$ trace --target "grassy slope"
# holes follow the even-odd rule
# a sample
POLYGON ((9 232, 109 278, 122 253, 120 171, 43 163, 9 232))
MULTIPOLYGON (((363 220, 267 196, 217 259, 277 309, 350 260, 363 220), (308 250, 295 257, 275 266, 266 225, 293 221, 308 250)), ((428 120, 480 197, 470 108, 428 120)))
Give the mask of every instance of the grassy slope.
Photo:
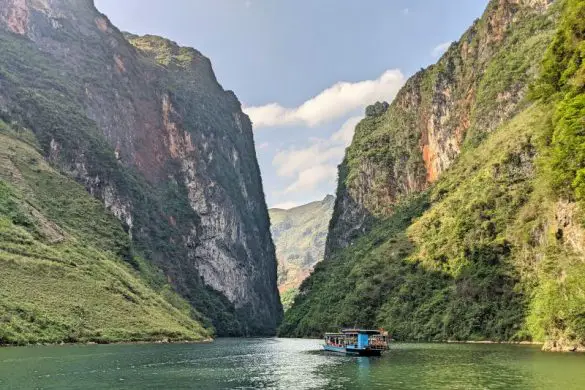
MULTIPOLYGON (((93 121, 88 118, 83 107, 84 79, 91 83, 106 96, 110 96, 116 89, 104 74, 107 70, 92 51, 93 55, 82 61, 84 72, 81 77, 69 77, 67 70, 73 75, 77 72, 71 69, 72 63, 63 62, 39 50, 34 43, 22 37, 0 31, 0 80, 3 94, 13 99, 7 111, 0 110, 0 118, 8 122, 17 121, 33 131, 44 156, 50 155, 52 139, 60 146, 58 160, 51 163, 62 171, 70 172, 76 169, 75 163, 82 162, 89 178, 99 177, 102 182, 114 186, 120 198, 131 202, 134 227, 132 245, 150 267, 164 266, 184 276, 184 283, 174 287, 193 307, 207 318, 204 322, 213 325, 217 334, 226 335, 240 335, 247 332, 245 325, 239 322, 236 308, 224 295, 206 286, 199 274, 193 268, 183 268, 168 259, 180 260, 187 258, 186 244, 177 238, 184 237, 197 223, 198 217, 189 204, 183 179, 179 174, 156 186, 149 184, 144 177, 131 167, 119 164, 112 149, 93 121), (177 224, 171 223, 169 216, 175 216, 177 224)), ((63 38, 73 45, 89 44, 106 51, 109 43, 105 41, 80 42, 78 37, 67 36, 63 38)), ((240 188, 234 189, 233 171, 227 170, 222 181, 233 194, 240 194, 240 188)), ((183 80, 166 87, 180 90, 189 97, 191 85, 183 80)), ((183 63, 187 55, 191 56, 193 51, 179 54, 179 58, 166 58, 173 63, 183 63)), ((188 127, 205 128, 209 124, 190 119, 188 127)), ((161 43, 165 48, 169 41, 152 36, 154 48, 161 43)), ((204 112, 210 119, 219 117, 210 109, 204 112)), ((168 164, 169 174, 175 174, 177 170, 172 164, 168 164)), ((36 196, 44 196, 39 191, 36 196)))
POLYGON ((335 330, 341 326, 361 325, 365 327, 374 326, 376 312, 387 297, 386 292, 391 285, 398 284, 395 277, 408 273, 411 267, 402 261, 412 249, 412 245, 407 241, 404 231, 413 218, 421 214, 428 206, 426 195, 412 200, 397 208, 397 212, 387 221, 382 222, 367 235, 362 237, 350 247, 331 258, 325 260, 317 265, 312 275, 304 281, 292 307, 285 314, 285 319, 279 330, 281 335, 290 336, 320 336, 324 331, 335 330), (378 268, 382 262, 384 268, 378 268))
POLYGON ((521 335, 523 314, 523 294, 514 288, 519 276, 510 263, 510 249, 506 240, 503 221, 513 220, 530 194, 533 171, 529 163, 523 171, 522 163, 526 153, 533 156, 531 142, 532 125, 542 119, 542 113, 532 108, 495 133, 480 147, 463 154, 453 169, 428 193, 406 200, 387 221, 380 222, 376 228, 345 251, 324 262, 303 287, 312 293, 298 299, 296 306, 287 314, 283 332, 290 326, 296 334, 314 334, 356 321, 363 326, 384 326, 400 339, 480 339, 487 338, 505 340, 521 335), (301 313, 308 307, 309 313, 301 313))
POLYGON ((210 337, 210 332, 194 319, 197 315, 161 281, 159 275, 138 257, 133 256, 130 241, 118 221, 111 215, 78 184, 53 170, 43 159, 31 133, 0 121, 0 271, 3 286, 0 290, 0 344, 21 344, 43 342, 81 342, 88 341, 105 342, 151 340, 202 340, 210 337), (159 285, 156 291, 148 285, 159 285))
MULTIPOLYGON (((571 42, 571 48, 548 49, 572 58, 573 72, 556 107, 544 100, 531 106, 524 102, 520 113, 489 135, 481 134, 478 128, 472 127, 469 140, 456 163, 427 194, 405 200, 389 219, 380 222, 369 234, 318 266, 314 274, 304 283, 292 309, 288 311, 280 330, 282 335, 314 335, 346 325, 384 326, 399 339, 445 340, 450 339, 534 340, 545 341, 550 348, 569 349, 585 347, 585 264, 582 253, 563 236, 563 230, 573 232, 577 238, 583 233, 582 220, 559 221, 559 196, 571 181, 578 201, 581 140, 578 130, 583 128, 583 114, 579 112, 583 91, 583 72, 578 70, 583 62, 582 17, 566 17, 585 13, 582 2, 569 0, 561 33, 566 37, 554 41, 571 42), (558 180, 562 166, 572 175, 559 189, 558 180), (560 164, 559 159, 572 158, 572 164, 560 164), (580 32, 568 33, 567 29, 580 27, 580 32)), ((515 80, 514 72, 526 68, 522 61, 534 61, 537 36, 522 40, 523 31, 516 31, 515 50, 508 50, 495 58, 481 87, 487 91, 495 86, 489 79, 515 80)), ((546 62, 557 64, 563 60, 553 61, 549 58, 546 62)), ((560 71, 552 79, 560 80, 560 71)))

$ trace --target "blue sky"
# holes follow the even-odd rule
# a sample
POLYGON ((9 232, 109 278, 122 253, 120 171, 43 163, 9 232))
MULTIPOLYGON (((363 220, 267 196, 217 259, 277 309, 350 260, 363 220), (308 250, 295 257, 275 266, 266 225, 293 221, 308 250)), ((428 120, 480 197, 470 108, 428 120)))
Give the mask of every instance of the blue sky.
POLYGON ((154 34, 164 36, 182 45, 195 47, 211 59, 216 74, 222 86, 235 92, 253 121, 257 150, 268 206, 289 207, 319 199, 335 191, 336 167, 341 161, 344 149, 351 140, 353 128, 362 115, 365 106, 379 100, 391 100, 406 78, 421 68, 435 62, 451 41, 456 40, 484 10, 489 0, 166 0, 96 0, 96 6, 120 29, 139 34, 154 34))

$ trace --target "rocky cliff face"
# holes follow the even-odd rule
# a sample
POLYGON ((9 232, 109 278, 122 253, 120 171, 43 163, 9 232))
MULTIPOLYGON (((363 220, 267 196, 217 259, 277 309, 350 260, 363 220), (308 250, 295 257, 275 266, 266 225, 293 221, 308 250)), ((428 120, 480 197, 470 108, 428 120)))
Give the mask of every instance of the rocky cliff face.
POLYGON ((452 165, 466 143, 476 144, 495 128, 518 112, 520 103, 539 68, 539 62, 521 63, 521 55, 530 56, 534 50, 542 49, 542 37, 538 41, 537 36, 547 19, 545 15, 552 1, 544 0, 501 0, 490 2, 484 14, 458 41, 453 43, 438 63, 422 70, 409 79, 390 106, 371 111, 357 127, 354 140, 340 169, 340 181, 332 226, 327 245, 327 253, 347 246, 362 232, 367 231, 371 218, 391 215, 395 204, 408 195, 427 189, 452 165), (516 28, 529 28, 535 32, 530 43, 522 48, 523 53, 513 53, 519 46, 518 37, 513 34, 516 28))
POLYGON ((400 340, 458 340, 541 341, 548 350, 580 351, 585 347, 584 287, 585 263, 582 247, 585 199, 585 156, 582 152, 585 109, 585 72, 582 47, 585 34, 585 3, 580 0, 550 1, 492 0, 483 15, 436 64, 412 76, 391 104, 378 103, 366 109, 366 117, 358 126, 339 173, 338 195, 328 236, 326 257, 303 283, 292 307, 287 312, 279 333, 296 336, 314 335, 347 326, 383 327, 400 340))
POLYGON ((285 307, 291 304, 302 281, 308 277, 315 265, 323 259, 326 239, 329 223, 335 200, 334 196, 328 195, 321 201, 313 202, 287 210, 279 209, 270 209, 271 230, 276 249, 276 253, 278 264, 278 285, 285 307))
POLYGON ((0 0, 0 36, 3 49, 0 100, 3 115, 33 129, 48 159, 80 182, 124 223, 139 252, 162 269, 177 291, 211 319, 220 334, 271 334, 279 321, 282 313, 276 285, 276 264, 250 122, 235 95, 218 85, 209 60, 196 50, 182 47, 160 37, 124 35, 97 11, 91 0, 0 0))
POLYGON ((154 273, 131 248, 131 241, 119 220, 105 209, 103 203, 90 196, 82 185, 56 171, 42 156, 33 134, 27 129, 0 119, 0 273, 2 277, 2 293, 0 299, 0 345, 21 345, 42 343, 147 341, 155 342, 210 339, 212 332, 202 326, 201 315, 171 290, 163 277, 154 273))

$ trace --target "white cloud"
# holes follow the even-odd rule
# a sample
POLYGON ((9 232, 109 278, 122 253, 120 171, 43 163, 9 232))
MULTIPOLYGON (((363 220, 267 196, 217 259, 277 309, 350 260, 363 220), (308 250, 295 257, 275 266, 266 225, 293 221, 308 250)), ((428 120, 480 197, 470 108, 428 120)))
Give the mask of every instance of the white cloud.
MULTIPOLYGON (((286 108, 276 102, 258 107, 248 107, 244 110, 251 118, 256 128, 287 125, 300 125, 313 126, 344 117, 357 109, 362 108, 377 101, 391 101, 406 80, 399 70, 388 70, 375 80, 367 80, 354 83, 339 82, 295 108, 286 108)), ((346 147, 351 144, 356 125, 364 116, 354 116, 348 118, 339 129, 328 138, 311 138, 308 146, 303 148, 291 147, 276 153, 272 162, 278 176, 288 178, 292 181, 284 190, 274 194, 278 196, 287 195, 294 193, 306 193, 325 186, 334 186, 337 173, 337 165, 342 161, 346 147)))
POLYGON ((410 13, 410 12, 409 8, 404 8, 406 9, 403 9, 402 13, 405 15, 409 15, 410 13))
POLYGON ((337 170, 336 165, 325 164, 321 165, 317 165, 300 171, 296 180, 283 191, 283 194, 287 194, 297 192, 304 192, 313 190, 318 186, 324 184, 333 184, 335 179, 337 170))
POLYGON ((294 182, 287 187, 281 194, 310 191, 321 185, 334 185, 337 173, 337 166, 343 158, 347 146, 351 143, 356 125, 363 117, 356 116, 348 119, 339 130, 326 139, 315 138, 311 139, 312 144, 305 148, 291 148, 277 153, 273 160, 273 164, 279 176, 294 178, 294 182))
POLYGON ((450 46, 453 42, 452 41, 448 41, 440 44, 433 48, 431 52, 432 56, 436 58, 440 57, 443 53, 445 53, 450 46))
POLYGON ((296 207, 300 205, 296 202, 283 202, 285 203, 280 203, 272 206, 271 208, 282 209, 288 210, 296 207))
POLYGON ((246 8, 250 8, 252 5, 252 1, 250 0, 246 0, 244 4, 246 8))
POLYGON ((332 144, 329 140, 313 139, 313 144, 306 148, 298 149, 293 148, 277 153, 273 160, 273 164, 277 169, 278 176, 288 177, 295 176, 300 172, 316 165, 319 165, 329 161, 336 160, 341 161, 345 150, 345 146, 340 144, 332 144))
POLYGON ((303 124, 313 127, 326 122, 340 118, 355 110, 366 106, 380 100, 391 101, 405 81, 404 75, 398 70, 387 70, 378 78, 374 80, 367 80, 353 83, 347 82, 339 82, 321 92, 316 96, 293 108, 286 108, 277 103, 271 103, 263 106, 247 107, 244 110, 250 117, 256 129, 266 127, 303 124))
POLYGON ((262 150, 267 148, 271 145, 267 142, 263 142, 265 143, 262 143, 255 148, 258 150, 262 150))
POLYGON ((363 116, 355 116, 349 118, 342 126, 339 131, 338 131, 331 136, 331 140, 334 141, 342 142, 345 146, 349 146, 351 144, 355 130, 355 128, 359 122, 363 119, 363 116))

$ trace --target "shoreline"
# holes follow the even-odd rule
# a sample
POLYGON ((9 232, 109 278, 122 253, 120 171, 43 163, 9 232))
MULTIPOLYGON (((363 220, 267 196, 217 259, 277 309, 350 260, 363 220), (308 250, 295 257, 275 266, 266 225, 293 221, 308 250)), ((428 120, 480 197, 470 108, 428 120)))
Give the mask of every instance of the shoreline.
MULTIPOLYGON (((475 344, 496 345, 494 344, 509 345, 536 346, 540 346, 542 352, 563 353, 585 353, 585 345, 579 345, 547 342, 535 341, 504 341, 482 340, 445 340, 441 341, 411 340, 392 340, 391 343, 416 344, 475 344)), ((309 337, 306 339, 319 340, 322 338, 313 337, 309 337)))
POLYGON ((77 346, 113 345, 143 345, 150 344, 154 345, 173 344, 210 344, 218 339, 227 338, 240 338, 244 339, 257 338, 264 338, 269 339, 277 336, 251 336, 229 337, 218 337, 199 340, 170 340, 166 339, 160 340, 149 340, 127 341, 115 341, 109 342, 105 341, 101 342, 92 341, 82 342, 66 342, 44 343, 31 343, 22 345, 12 344, 0 344, 0 349, 7 348, 24 348, 57 346, 55 347, 77 346))
MULTIPOLYGON (((496 344, 507 345, 541 346, 541 351, 545 352, 568 353, 572 352, 577 353, 585 353, 585 348, 578 346, 569 346, 550 345, 550 343, 534 341, 504 341, 482 340, 457 340, 435 341, 392 340, 393 343, 416 344, 479 344, 492 345, 496 344)), ((90 341, 86 342, 64 343, 66 342, 50 343, 40 343, 20 345, 10 344, 0 344, 0 349, 19 348, 54 347, 88 346, 105 345, 145 345, 149 344, 153 345, 174 344, 210 344, 222 337, 210 338, 200 340, 176 340, 178 341, 165 340, 147 341, 149 340, 135 341, 97 342, 90 341)), ((300 339, 317 340, 321 338, 313 338, 309 337, 300 339)), ((287 337, 275 337, 278 338, 287 339, 287 337)), ((269 337, 259 337, 262 338, 271 338, 269 337)), ((246 339, 251 337, 242 337, 246 339)))
POLYGON ((456 344, 495 344, 518 345, 544 345, 544 342, 532 341, 503 341, 481 340, 469 340, 465 341, 453 340, 449 340, 445 341, 441 341, 437 343, 456 344))
MULTIPOLYGON (((533 341, 504 341, 482 340, 443 340, 439 341, 415 340, 400 340, 392 339, 391 342, 403 343, 408 344, 496 344, 519 345, 545 345, 545 342, 533 341)), ((322 338, 318 337, 297 337, 303 339, 322 340, 322 338)), ((279 337, 282 338, 298 338, 296 337, 279 337)))
POLYGON ((111 345, 143 345, 150 344, 154 345, 175 344, 212 344, 217 339, 211 338, 207 339, 199 340, 179 340, 175 341, 165 340, 154 340, 150 341, 146 340, 138 341, 123 341, 101 342, 90 341, 86 342, 67 342, 45 343, 31 343, 22 345, 10 344, 0 344, 0 349, 9 348, 19 348, 52 347, 82 346, 111 345))

